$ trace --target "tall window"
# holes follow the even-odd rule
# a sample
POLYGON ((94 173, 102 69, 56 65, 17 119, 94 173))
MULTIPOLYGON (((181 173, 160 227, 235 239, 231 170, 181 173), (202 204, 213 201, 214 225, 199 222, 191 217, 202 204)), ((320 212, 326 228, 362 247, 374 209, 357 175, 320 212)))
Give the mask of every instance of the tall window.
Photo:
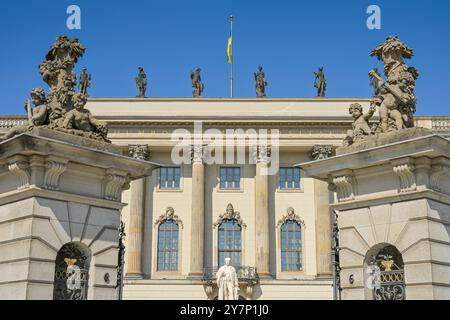
POLYGON ((162 167, 164 168, 160 168, 160 179, 159 183, 160 189, 178 189, 180 188, 181 168, 179 167, 162 167))
POLYGON ((239 167, 221 167, 220 170, 219 174, 220 184, 220 189, 231 190, 241 189, 240 188, 240 178, 241 174, 240 169, 239 167))
POLYGON ((219 241, 218 260, 219 266, 225 265, 225 258, 227 257, 231 258, 231 265, 238 267, 241 265, 241 226, 236 219, 224 219, 218 228, 218 243, 219 241))
POLYGON ((286 220, 281 226, 281 261, 282 271, 302 271, 302 261, 301 238, 301 226, 297 221, 293 220, 286 220))
POLYGON ((178 249, 179 231, 179 227, 176 221, 172 219, 167 219, 159 225, 158 232, 158 244, 157 267, 157 271, 178 271, 178 249))
POLYGON ((286 167, 288 168, 280 168, 279 173, 279 188, 282 189, 300 189, 300 168, 292 168, 286 167))

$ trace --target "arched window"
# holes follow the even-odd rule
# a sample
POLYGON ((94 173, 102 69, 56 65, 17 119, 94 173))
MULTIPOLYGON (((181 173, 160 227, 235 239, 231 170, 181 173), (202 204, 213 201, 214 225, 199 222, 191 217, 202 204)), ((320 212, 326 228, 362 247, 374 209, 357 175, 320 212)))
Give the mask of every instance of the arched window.
POLYGON ((281 251, 281 272, 289 272, 302 271, 302 228, 303 222, 298 215, 296 215, 293 208, 287 208, 287 214, 279 221, 280 229, 281 251))
POLYGON ((236 219, 226 219, 219 225, 218 232, 219 239, 218 254, 219 254, 218 259, 219 266, 225 265, 225 258, 227 257, 231 258, 231 265, 238 267, 241 265, 241 227, 236 219))
POLYGON ((177 216, 175 216, 173 208, 169 207, 166 211, 166 214, 160 217, 160 220, 157 221, 158 227, 157 268, 157 271, 178 271, 179 241, 179 232, 180 222, 177 216))
POLYGON ((225 264, 225 258, 231 258, 231 265, 237 267, 241 266, 242 259, 241 255, 242 251, 242 228, 247 226, 243 222, 240 216, 240 213, 234 210, 232 204, 228 204, 226 212, 220 215, 218 219, 214 224, 214 227, 218 226, 218 266, 221 266, 225 264))
POLYGON ((302 261, 301 238, 301 228, 300 224, 293 220, 289 220, 282 224, 281 229, 281 259, 282 271, 302 271, 302 261))

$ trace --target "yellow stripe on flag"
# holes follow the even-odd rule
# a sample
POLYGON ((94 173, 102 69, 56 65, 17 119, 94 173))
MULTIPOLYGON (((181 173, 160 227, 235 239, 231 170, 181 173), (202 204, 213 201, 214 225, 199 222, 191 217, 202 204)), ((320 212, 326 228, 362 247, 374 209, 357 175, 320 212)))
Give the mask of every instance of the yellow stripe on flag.
POLYGON ((229 64, 232 64, 232 54, 231 50, 232 42, 232 37, 231 35, 228 39, 227 51, 228 61, 229 64))

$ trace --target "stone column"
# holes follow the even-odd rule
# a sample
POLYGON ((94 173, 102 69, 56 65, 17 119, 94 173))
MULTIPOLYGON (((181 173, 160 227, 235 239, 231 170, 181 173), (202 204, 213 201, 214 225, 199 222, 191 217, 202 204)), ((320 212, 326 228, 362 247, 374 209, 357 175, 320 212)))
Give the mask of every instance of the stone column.
POLYGON ((189 277, 201 277, 203 274, 204 248, 204 160, 204 146, 200 145, 193 145, 191 150, 192 164, 192 194, 191 217, 191 230, 190 253, 190 260, 189 277))
MULTIPOLYGON (((314 184, 315 220, 316 226, 316 250, 317 272, 317 276, 327 277, 331 276, 332 271, 331 266, 331 214, 329 206, 330 198, 330 192, 328 188, 328 183, 315 179, 314 184)), ((314 145, 311 154, 313 160, 319 160, 326 159, 332 156, 333 152, 333 145, 314 145)))
POLYGON ((269 216, 268 197, 269 187, 268 180, 269 176, 263 172, 267 169, 270 155, 270 146, 257 146, 256 163, 255 192, 255 234, 256 256, 256 267, 259 276, 264 277, 271 276, 270 272, 269 247, 269 216))
MULTIPOLYGON (((127 256, 126 263, 126 277, 131 278, 143 278, 142 261, 143 228, 145 205, 145 196, 146 192, 145 183, 145 178, 134 180, 131 184, 130 191, 131 196, 130 203, 129 219, 126 237, 127 246, 125 248, 127 256)), ((141 160, 148 160, 149 156, 148 145, 129 145, 129 153, 133 158, 141 160)))
POLYGON ((315 179, 314 184, 315 217, 316 227, 316 250, 317 272, 317 276, 330 277, 332 272, 331 265, 331 215, 329 206, 330 198, 330 192, 328 188, 328 183, 315 179))

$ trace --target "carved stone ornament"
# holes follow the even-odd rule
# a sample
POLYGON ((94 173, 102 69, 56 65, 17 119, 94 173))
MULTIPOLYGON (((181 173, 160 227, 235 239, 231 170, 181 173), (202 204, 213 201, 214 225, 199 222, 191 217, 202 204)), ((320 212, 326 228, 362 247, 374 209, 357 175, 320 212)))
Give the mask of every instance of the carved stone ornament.
POLYGON ((415 168, 413 159, 406 159, 404 160, 397 160, 392 162, 393 168, 393 172, 398 176, 400 181, 400 185, 399 192, 401 193, 414 191, 417 189, 415 173, 415 168))
POLYGON ((343 147, 349 146, 355 143, 363 140, 373 134, 373 132, 370 126, 369 121, 374 114, 376 110, 375 106, 371 106, 367 113, 363 113, 363 108, 359 103, 355 103, 350 105, 349 110, 349 114, 353 117, 352 129, 348 131, 343 143, 343 147))
POLYGON ((0 139, 5 140, 17 135, 28 131, 34 127, 43 127, 58 131, 104 142, 111 143, 107 138, 108 131, 106 123, 97 120, 89 111, 83 108, 87 102, 87 96, 85 92, 75 92, 76 78, 74 70, 75 65, 78 59, 82 57, 85 51, 85 47, 79 43, 77 38, 70 39, 66 36, 59 36, 51 47, 46 56, 46 60, 39 65, 39 70, 43 80, 49 87, 48 95, 46 98, 44 89, 38 88, 34 88, 31 92, 32 103, 36 106, 32 108, 28 100, 25 105, 28 115, 28 123, 25 125, 14 127, 0 139))
POLYGON ((123 190, 129 186, 129 177, 125 173, 119 172, 115 170, 107 170, 104 180, 104 193, 103 198, 107 200, 116 201, 120 201, 121 195, 123 190))
POLYGON ((303 227, 305 227, 305 225, 304 221, 299 215, 295 214, 295 210, 291 207, 288 207, 287 210, 286 214, 279 220, 277 225, 278 227, 288 221, 294 221, 296 222, 303 227))
POLYGON ((45 165, 46 169, 44 179, 44 183, 43 188, 56 191, 59 190, 59 179, 62 174, 66 171, 67 167, 67 162, 69 161, 61 161, 49 160, 51 161, 47 161, 45 165))
POLYGON ((431 188, 438 191, 442 191, 442 186, 441 188, 442 183, 442 179, 446 176, 450 175, 450 165, 437 164, 432 166, 432 171, 430 177, 430 182, 431 188))
POLYGON ((267 163, 270 161, 271 153, 271 146, 263 145, 255 145, 257 146, 253 146, 252 152, 252 156, 255 163, 263 162, 267 163))
POLYGON ((207 156, 207 145, 195 144, 191 146, 190 154, 191 158, 191 161, 194 163, 203 163, 205 159, 207 156))
POLYGON ((416 111, 415 83, 419 76, 418 70, 413 67, 409 67, 405 64, 404 59, 410 59, 413 55, 413 50, 404 43, 400 41, 398 37, 392 37, 390 36, 386 38, 385 42, 377 46, 369 55, 377 57, 379 61, 383 62, 386 79, 383 79, 377 68, 370 70, 369 75, 374 92, 374 96, 370 102, 371 106, 368 113, 364 114, 356 109, 350 111, 354 119, 353 125, 353 129, 349 131, 344 141, 344 147, 348 146, 352 144, 375 134, 401 130, 414 127, 414 114, 416 111), (374 113, 377 108, 380 120, 370 128, 368 125, 368 121, 374 113))
POLYGON ((129 145, 129 156, 135 159, 139 160, 143 160, 145 161, 150 159, 150 151, 148 145, 129 145))
POLYGON ((21 189, 29 187, 30 183, 31 176, 30 171, 30 166, 29 162, 27 158, 23 156, 16 156, 9 159, 8 160, 9 164, 8 167, 9 171, 19 179, 19 185, 18 189, 21 189))
POLYGON ((229 203, 227 207, 225 212, 221 214, 213 225, 213 229, 214 228, 220 225, 224 220, 235 219, 241 227, 246 228, 246 224, 243 221, 240 215, 240 212, 234 210, 233 204, 229 203))
POLYGON ((342 175, 334 177, 333 177, 332 181, 336 188, 337 197, 339 202, 349 201, 354 200, 354 180, 353 176, 349 174, 350 175, 342 175))
POLYGON ((182 229, 183 227, 183 223, 181 219, 175 213, 173 208, 172 207, 168 207, 165 212, 165 213, 161 215, 156 219, 154 223, 155 227, 159 226, 162 223, 167 220, 174 220, 182 229))
POLYGON ((332 145, 315 145, 313 146, 312 155, 311 153, 313 160, 320 160, 329 158, 332 154, 333 149, 332 145))

